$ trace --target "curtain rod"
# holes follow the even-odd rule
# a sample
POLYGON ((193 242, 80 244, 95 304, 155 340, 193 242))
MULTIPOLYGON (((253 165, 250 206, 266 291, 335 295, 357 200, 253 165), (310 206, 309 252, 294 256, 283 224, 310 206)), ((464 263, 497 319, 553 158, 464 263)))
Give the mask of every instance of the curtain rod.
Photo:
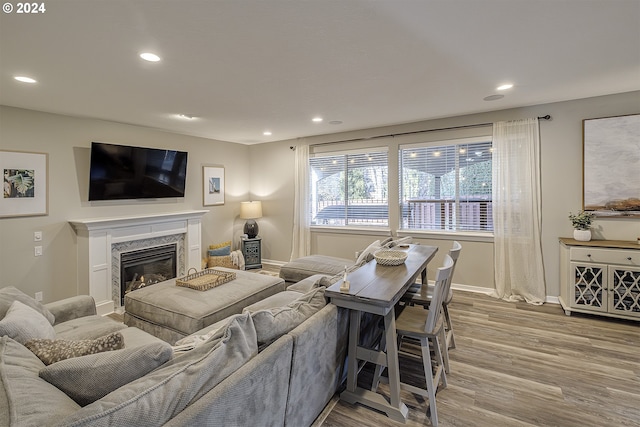
MULTIPOLYGON (((494 125, 491 121, 486 123, 482 123, 449 127, 406 132, 391 134, 381 135, 370 137, 364 137, 345 140, 328 142, 315 144, 311 144, 311 146, 319 146, 324 145, 341 143, 362 141, 369 140, 373 140, 383 138, 416 134, 439 131, 461 129, 494 125)), ((538 120, 551 120, 551 116, 547 114, 547 115, 537 117, 538 120)), ((290 147, 292 150, 296 148, 292 146, 290 147)))

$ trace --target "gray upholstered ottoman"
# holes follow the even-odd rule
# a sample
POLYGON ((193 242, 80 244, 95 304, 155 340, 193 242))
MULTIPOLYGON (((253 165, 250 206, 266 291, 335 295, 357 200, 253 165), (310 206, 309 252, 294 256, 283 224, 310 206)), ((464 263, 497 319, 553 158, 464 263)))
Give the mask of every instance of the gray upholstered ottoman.
POLYGON ((352 269, 355 261, 347 259, 322 255, 311 255, 292 260, 281 267, 279 275, 287 282, 292 283, 298 282, 312 275, 321 274, 333 276, 344 272, 345 268, 352 269))
POLYGON ((236 279, 206 291, 199 291, 175 285, 175 279, 136 290, 126 294, 124 320, 125 324, 139 328, 173 345, 178 340, 231 315, 241 313, 244 307, 285 290, 285 283, 283 279, 266 275, 222 268, 215 268, 236 273, 236 279))

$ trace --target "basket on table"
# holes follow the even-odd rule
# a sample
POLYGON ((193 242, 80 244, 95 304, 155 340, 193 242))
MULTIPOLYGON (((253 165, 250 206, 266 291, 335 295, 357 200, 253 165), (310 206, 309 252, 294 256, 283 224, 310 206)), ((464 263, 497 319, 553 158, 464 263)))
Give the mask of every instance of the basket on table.
POLYGON ((373 254, 376 261, 378 265, 389 266, 395 266, 400 265, 404 263, 408 255, 405 251, 383 249, 377 251, 373 254))

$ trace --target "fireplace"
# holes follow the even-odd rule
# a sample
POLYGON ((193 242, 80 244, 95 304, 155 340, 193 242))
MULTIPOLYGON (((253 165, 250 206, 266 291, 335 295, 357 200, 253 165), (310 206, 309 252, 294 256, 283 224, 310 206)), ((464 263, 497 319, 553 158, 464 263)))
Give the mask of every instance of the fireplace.
POLYGON ((121 305, 124 305, 124 298, 125 294, 131 291, 171 279, 176 277, 177 265, 177 244, 170 244, 157 247, 153 247, 122 253, 120 260, 120 285, 121 305))
POLYGON ((202 256, 201 251, 201 218, 208 210, 196 210, 172 213, 159 213, 136 216, 86 219, 69 221, 77 233, 78 243, 77 251, 78 261, 78 293, 92 296, 96 303, 97 314, 104 315, 123 309, 122 298, 120 266, 121 254, 129 252, 168 245, 177 245, 176 276, 184 275, 191 268, 200 269, 202 256))

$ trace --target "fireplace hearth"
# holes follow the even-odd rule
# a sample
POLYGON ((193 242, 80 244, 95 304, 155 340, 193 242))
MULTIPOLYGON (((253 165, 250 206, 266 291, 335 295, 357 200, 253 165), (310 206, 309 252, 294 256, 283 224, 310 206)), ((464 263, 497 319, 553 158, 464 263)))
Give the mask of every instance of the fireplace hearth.
POLYGON ((141 249, 122 253, 120 263, 121 301, 121 305, 124 305, 124 298, 125 294, 134 290, 168 280, 176 277, 177 267, 177 244, 166 245, 141 249))

